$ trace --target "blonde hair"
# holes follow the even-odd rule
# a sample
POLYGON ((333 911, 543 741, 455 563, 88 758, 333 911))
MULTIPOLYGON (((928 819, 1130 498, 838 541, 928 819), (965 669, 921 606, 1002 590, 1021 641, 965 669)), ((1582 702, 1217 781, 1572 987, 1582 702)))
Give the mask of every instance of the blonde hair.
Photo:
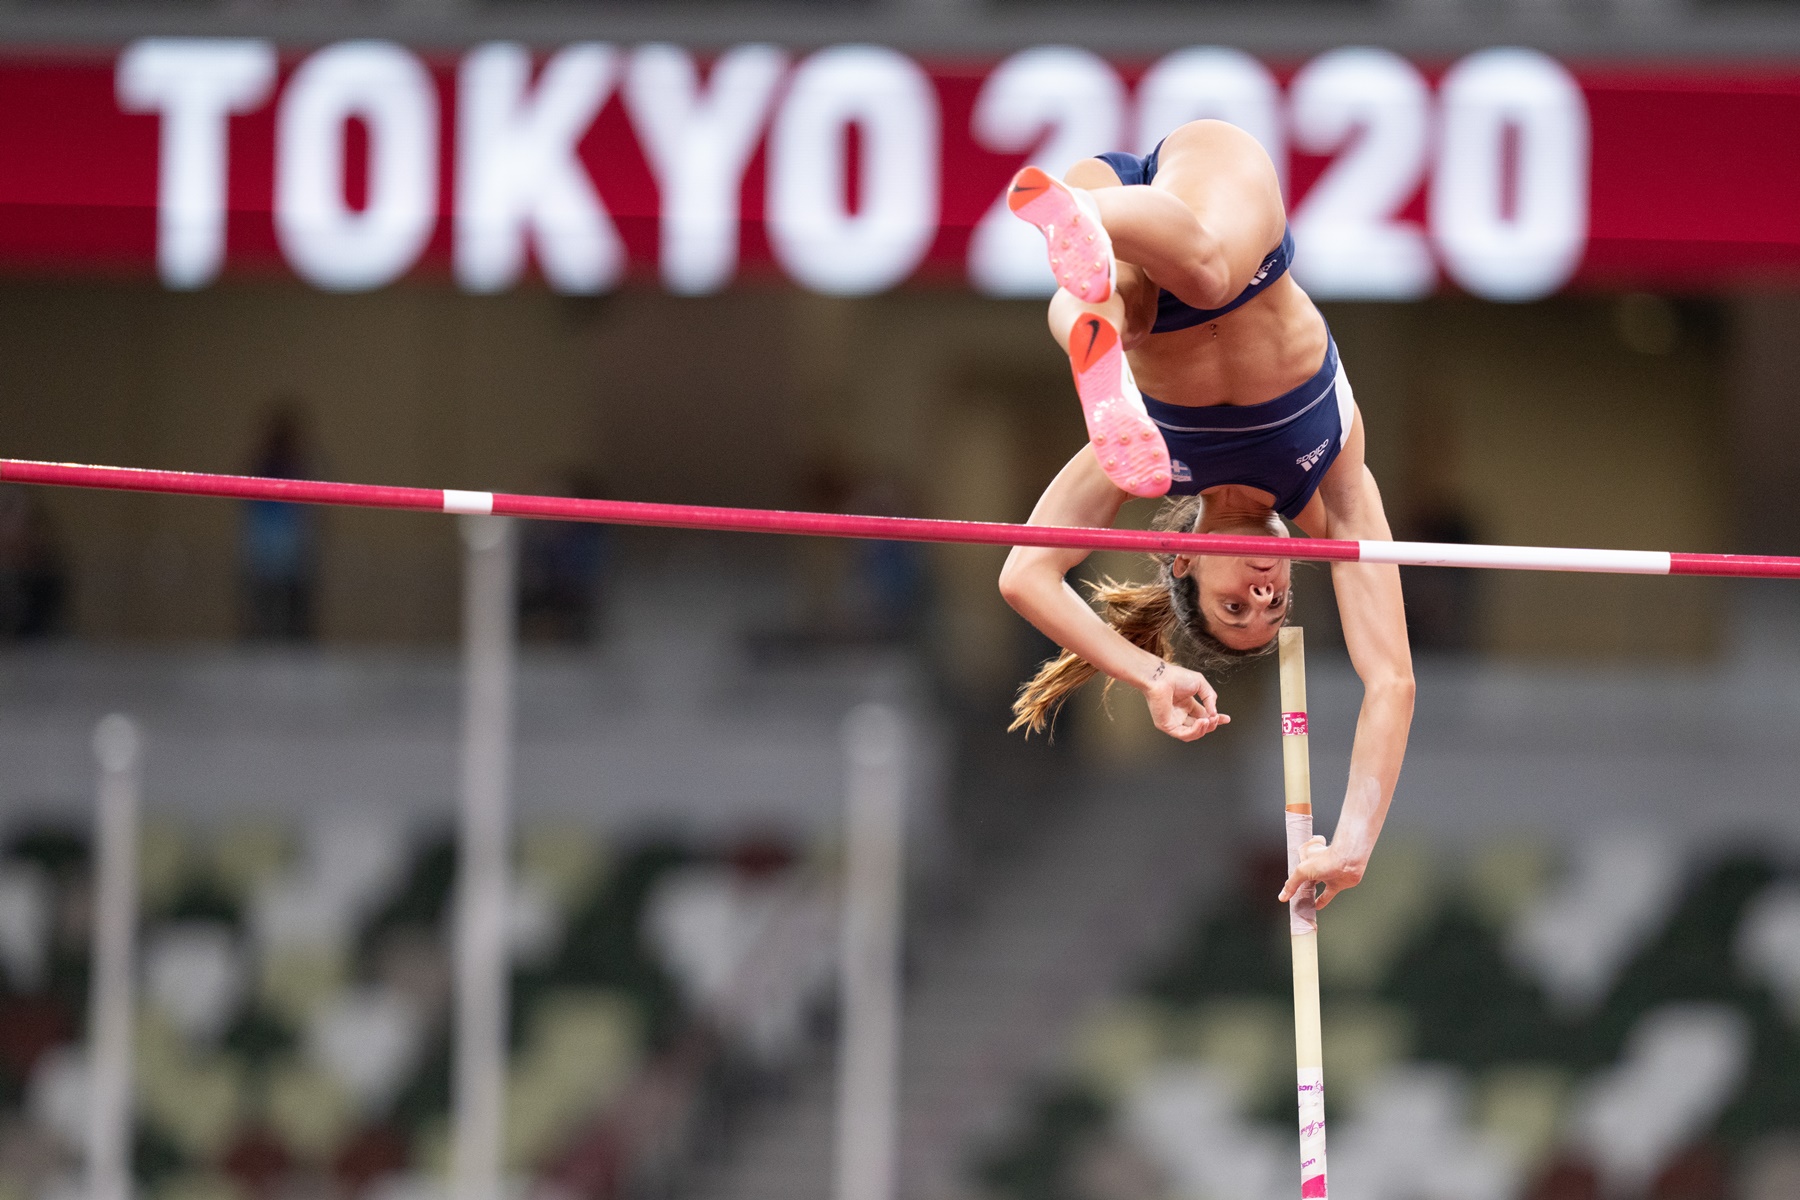
MULTIPOLYGON (((1174 554, 1153 555, 1158 565, 1158 579, 1152 583, 1121 582, 1106 576, 1087 585, 1090 597, 1103 620, 1130 642, 1176 665, 1216 674, 1272 652, 1276 638, 1254 649, 1238 650, 1223 643, 1210 631, 1198 605, 1198 590, 1194 571, 1178 577, 1173 573, 1174 554)), ((1066 699, 1099 672, 1095 667, 1068 650, 1041 665, 1035 675, 1020 688, 1012 707, 1014 718, 1008 732, 1024 728, 1028 735, 1049 730, 1066 699)), ((1193 530, 1202 511, 1200 496, 1167 500, 1150 524, 1158 531, 1193 530)), ((1102 696, 1109 697, 1115 680, 1108 678, 1102 696)))

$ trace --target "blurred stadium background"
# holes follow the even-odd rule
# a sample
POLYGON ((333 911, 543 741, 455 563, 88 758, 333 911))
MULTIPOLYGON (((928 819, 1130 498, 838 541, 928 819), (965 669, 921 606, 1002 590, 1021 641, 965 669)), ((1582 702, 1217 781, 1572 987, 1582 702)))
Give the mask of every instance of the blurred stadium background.
MULTIPOLYGON (((1258 133, 1287 177, 1304 282, 1326 308, 1370 428, 1369 457, 1402 538, 1800 553, 1800 8, 1786 0, 1209 0, 1060 4, 1015 0, 9 0, 0 13, 0 454, 17 457, 464 488, 1017 521, 1082 435, 1065 368, 1042 325, 1040 267, 993 205, 1016 166, 1147 145, 1181 119, 1223 115, 1258 133)), ((505 1165, 510 1191, 537 1200, 800 1200, 832 1194, 845 712, 875 698, 904 715, 907 821, 897 1187, 899 1200, 1261 1200, 1294 1194, 1273 669, 1225 681, 1232 726, 1192 749, 1162 744, 1131 697, 1072 706, 1050 744, 1004 735, 1010 691, 1048 647, 999 601, 997 552, 539 525, 517 531, 518 672, 505 1165)), ((86 1196, 95 719, 124 711, 144 729, 132 1174, 153 1200, 425 1200, 444 1195, 450 1147, 462 543, 440 517, 0 488, 0 1200, 86 1196)), ((1332 1181, 1345 1200, 1793 1200, 1800 1185, 1800 593, 1785 583, 1410 571, 1406 583, 1421 680, 1412 754, 1370 879, 1323 918, 1332 1181)), ((1328 828, 1357 706, 1323 569, 1302 573, 1298 617, 1312 635, 1314 768, 1328 828)))

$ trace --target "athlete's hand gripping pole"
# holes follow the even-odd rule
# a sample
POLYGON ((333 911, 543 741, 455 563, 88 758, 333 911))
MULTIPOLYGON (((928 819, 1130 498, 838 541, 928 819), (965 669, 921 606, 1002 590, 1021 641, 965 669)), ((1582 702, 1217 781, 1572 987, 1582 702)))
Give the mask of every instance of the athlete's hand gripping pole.
MULTIPOLYGON (((1289 902, 1295 1012, 1299 1127, 1303 1200, 1323 1200, 1327 1195, 1325 1120, 1316 918, 1314 885, 1299 887, 1289 902)), ((1290 626, 1279 631, 1279 658, 1288 868, 1291 875, 1298 864, 1301 849, 1312 834, 1303 629, 1290 626)))

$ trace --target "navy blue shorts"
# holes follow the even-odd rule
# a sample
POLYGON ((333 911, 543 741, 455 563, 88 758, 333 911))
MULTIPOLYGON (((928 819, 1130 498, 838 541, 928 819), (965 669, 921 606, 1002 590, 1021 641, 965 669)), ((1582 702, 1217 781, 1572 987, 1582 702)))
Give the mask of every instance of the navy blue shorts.
POLYGON ((1127 152, 1111 151, 1101 153, 1095 156, 1109 165, 1119 177, 1123 186, 1146 185, 1153 181, 1157 172, 1162 141, 1160 139, 1154 148, 1144 156, 1133 155, 1127 152))
POLYGON ((1329 341, 1323 364, 1311 379, 1279 397, 1258 405, 1193 407, 1169 404, 1144 395, 1147 413, 1163 433, 1172 459, 1171 495, 1193 495, 1218 486, 1233 484, 1260 488, 1275 497, 1275 509, 1286 518, 1295 519, 1310 500, 1349 435, 1355 412, 1353 393, 1342 368, 1334 341, 1329 341))

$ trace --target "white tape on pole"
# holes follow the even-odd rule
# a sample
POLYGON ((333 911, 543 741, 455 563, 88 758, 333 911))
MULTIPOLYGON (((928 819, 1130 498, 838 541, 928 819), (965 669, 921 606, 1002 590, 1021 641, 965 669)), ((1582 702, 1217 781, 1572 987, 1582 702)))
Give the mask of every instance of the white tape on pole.
POLYGON ((841 930, 841 1014, 835 1200, 894 1200, 897 1130, 901 943, 905 822, 904 729, 898 714, 886 705, 866 704, 852 712, 842 727, 847 761, 844 903, 841 930))
POLYGON ((92 739, 99 770, 94 856, 95 900, 92 991, 90 997, 90 1093, 86 1155, 87 1188, 90 1200, 129 1200, 133 1190, 130 1169, 132 1143, 132 1048, 134 960, 138 906, 137 862, 141 787, 141 738, 136 725, 127 717, 115 713, 99 721, 92 739))
POLYGON ((1489 545, 1469 545, 1392 541, 1361 541, 1359 545, 1359 562, 1407 565, 1454 566, 1484 568, 1664 575, 1670 573, 1670 552, 1489 545))
POLYGON ((465 546, 464 695, 455 944, 455 1023, 453 1078, 452 1200, 501 1200, 502 1186, 510 965, 505 934, 509 893, 510 805, 515 650, 515 523, 506 517, 468 516, 461 523, 465 546))

